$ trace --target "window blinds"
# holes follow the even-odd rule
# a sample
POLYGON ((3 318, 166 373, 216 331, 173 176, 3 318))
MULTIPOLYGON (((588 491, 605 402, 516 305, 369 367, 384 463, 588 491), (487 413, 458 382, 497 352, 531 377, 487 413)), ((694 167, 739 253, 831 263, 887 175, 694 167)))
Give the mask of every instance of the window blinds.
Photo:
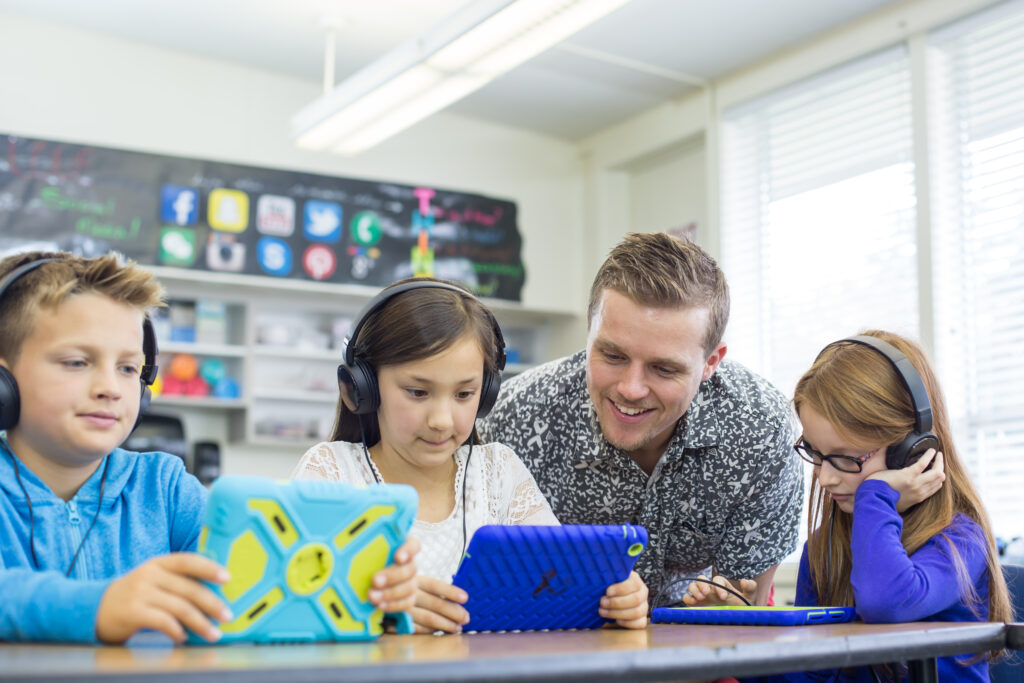
POLYGON ((883 328, 918 337, 918 289, 913 147, 909 57, 902 45, 846 64, 723 112, 721 136, 721 169, 722 264, 731 287, 732 313, 726 339, 731 354, 791 395, 796 381, 825 344, 868 328, 883 328))
POLYGON ((932 33, 928 41, 929 173, 932 199, 935 324, 935 353, 961 455, 965 458, 990 514, 996 534, 1005 537, 1024 535, 1024 380, 1024 94, 1024 2, 1000 5, 932 33))

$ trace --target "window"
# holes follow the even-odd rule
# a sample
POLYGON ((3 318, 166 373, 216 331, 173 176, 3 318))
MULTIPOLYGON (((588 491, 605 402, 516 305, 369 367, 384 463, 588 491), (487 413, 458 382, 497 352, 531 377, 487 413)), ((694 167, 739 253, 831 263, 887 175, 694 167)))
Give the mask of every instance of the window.
POLYGON ((923 51, 924 72, 912 71, 906 45, 870 55, 723 112, 721 178, 722 262, 732 290, 733 310, 727 336, 731 354, 791 395, 796 381, 826 343, 869 327, 884 328, 934 343, 933 357, 944 390, 957 444, 988 509, 996 534, 1008 539, 1024 532, 1024 385, 1024 97, 1024 2, 1016 0, 998 5, 934 31, 912 44, 923 51), (925 165, 930 224, 923 229, 919 255, 915 163, 925 165), (926 110, 911 110, 912 81, 926 86, 926 110), (927 132, 928 148, 913 150, 913 124, 927 132), (919 291, 929 297, 927 314, 919 312, 919 291), (931 266, 922 279, 918 262, 931 266))
POLYGON ((918 336, 918 289, 910 76, 907 50, 900 46, 847 64, 725 112, 722 124, 722 263, 731 287, 732 313, 726 339, 732 355, 773 382, 790 397, 796 381, 825 344, 868 327, 881 327, 918 336))
POLYGON ((1020 46, 1024 44, 1024 2, 998 6, 931 34, 928 43, 929 145, 934 267, 935 355, 959 446, 985 502, 997 534, 1007 538, 1024 534, 1024 393, 1024 98, 1024 60, 1020 46))

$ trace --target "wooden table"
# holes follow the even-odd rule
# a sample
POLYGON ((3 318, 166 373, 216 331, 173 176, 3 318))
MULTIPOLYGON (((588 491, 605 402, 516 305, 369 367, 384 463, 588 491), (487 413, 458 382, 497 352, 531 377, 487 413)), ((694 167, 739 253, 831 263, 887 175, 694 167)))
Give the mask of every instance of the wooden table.
POLYGON ((997 623, 927 623, 897 624, 840 624, 798 627, 651 625, 644 631, 608 630, 566 632, 495 633, 439 636, 384 636, 373 642, 333 644, 248 646, 176 647, 151 642, 127 647, 101 647, 31 644, 0 644, 0 680, 54 680, 58 681, 123 680, 162 678, 182 683, 283 681, 294 683, 318 681, 553 680, 602 681, 688 679, 862 665, 894 661, 910 661, 912 677, 921 681, 935 681, 934 658, 1024 644, 1024 625, 1008 626, 997 623))

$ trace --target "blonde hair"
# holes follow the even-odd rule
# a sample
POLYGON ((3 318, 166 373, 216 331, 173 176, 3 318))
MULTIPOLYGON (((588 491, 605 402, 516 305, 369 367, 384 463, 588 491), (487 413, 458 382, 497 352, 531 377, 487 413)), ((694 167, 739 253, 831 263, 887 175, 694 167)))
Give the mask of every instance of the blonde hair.
MULTIPOLYGON (((903 513, 902 545, 910 555, 935 536, 943 537, 962 592, 978 617, 993 621, 1012 621, 1012 612, 987 514, 953 442, 945 402, 937 380, 924 351, 916 343, 889 332, 872 330, 861 333, 886 341, 906 356, 921 376, 932 407, 933 427, 944 462, 946 481, 937 493, 903 513), (943 532, 960 512, 974 521, 984 533, 989 574, 987 616, 981 611, 982 606, 961 554, 943 532)), ((871 448, 901 442, 914 428, 914 412, 910 394, 892 364, 875 349, 853 343, 838 343, 825 348, 797 384, 793 400, 797 412, 807 406, 823 416, 845 440, 859 447, 871 448)), ((808 555, 811 578, 821 605, 853 605, 853 592, 850 580, 852 515, 831 504, 831 496, 814 479, 810 491, 808 523, 808 555)))
POLYGON ((722 339, 729 316, 730 302, 728 288, 724 274, 714 260, 695 243, 663 233, 629 233, 611 252, 598 271, 591 288, 587 314, 588 327, 605 289, 614 290, 645 306, 661 308, 675 307, 706 308, 709 312, 709 320, 703 343, 704 350, 710 354, 722 339))
POLYGON ((123 262, 119 255, 112 253, 93 258, 78 257, 66 252, 29 252, 8 257, 0 261, 0 281, 4 280, 16 269, 31 262, 47 259, 52 260, 18 277, 7 289, 0 301, 0 314, 3 318, 3 324, 0 328, 0 357, 11 363, 16 361, 25 340, 35 325, 35 313, 41 308, 53 309, 74 294, 96 293, 145 313, 151 308, 163 304, 164 290, 151 273, 140 268, 132 261, 123 262))

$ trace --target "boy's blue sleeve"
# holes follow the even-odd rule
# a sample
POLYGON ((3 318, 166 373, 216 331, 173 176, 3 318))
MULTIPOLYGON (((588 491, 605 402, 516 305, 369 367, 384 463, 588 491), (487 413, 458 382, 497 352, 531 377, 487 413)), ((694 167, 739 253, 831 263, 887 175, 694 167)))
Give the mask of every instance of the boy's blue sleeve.
POLYGON ((171 521, 170 552, 188 551, 192 552, 196 550, 200 531, 204 517, 208 492, 196 477, 186 472, 183 467, 176 468, 172 476, 171 489, 172 493, 168 500, 169 509, 167 513, 171 521))
POLYGON ((99 604, 110 580, 85 581, 67 578, 57 571, 38 572, 27 568, 1 568, 0 573, 0 640, 83 642, 96 642, 95 623, 99 604))

